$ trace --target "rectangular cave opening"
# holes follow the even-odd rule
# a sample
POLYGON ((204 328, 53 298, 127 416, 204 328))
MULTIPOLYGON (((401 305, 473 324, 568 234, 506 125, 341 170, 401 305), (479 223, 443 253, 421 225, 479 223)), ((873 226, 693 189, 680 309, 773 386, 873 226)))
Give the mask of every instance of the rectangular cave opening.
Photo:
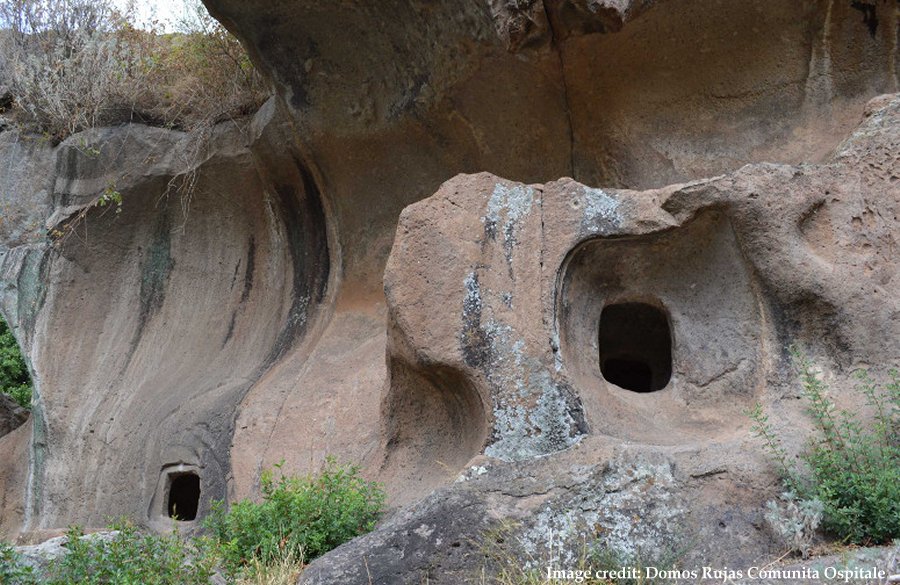
POLYGON ((671 378, 672 369, 671 332, 668 319, 664 311, 650 304, 635 302, 624 302, 605 306, 601 313, 599 328, 599 357, 602 375, 605 380, 627 390, 644 393, 663 389, 671 378))
POLYGON ((169 476, 170 482, 167 505, 168 517, 178 521, 194 521, 197 516, 201 491, 199 474, 191 472, 169 476))

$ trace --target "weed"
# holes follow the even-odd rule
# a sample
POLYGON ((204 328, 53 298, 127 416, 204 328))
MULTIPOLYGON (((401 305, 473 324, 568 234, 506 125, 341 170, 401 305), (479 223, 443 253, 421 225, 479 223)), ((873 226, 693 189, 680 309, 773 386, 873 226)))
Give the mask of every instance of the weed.
POLYGON ((266 564, 256 558, 252 559, 245 570, 245 575, 236 581, 236 585, 295 585, 305 566, 302 557, 297 556, 294 551, 285 550, 280 558, 270 559, 266 564))
POLYGON ((117 214, 122 212, 123 197, 121 193, 116 189, 114 184, 108 184, 97 200, 97 206, 102 207, 109 205, 115 205, 115 209, 117 214))
POLYGON ((36 585, 36 581, 31 567, 24 565, 12 546, 7 543, 0 542, 0 583, 7 585, 36 585))
POLYGON ((824 505, 818 498, 806 499, 800 499, 793 492, 787 491, 780 496, 779 501, 771 500, 767 503, 764 517, 771 530, 793 551, 799 552, 803 558, 807 558, 811 550, 812 540, 821 521, 824 510, 824 505))
POLYGON ((373 529, 382 511, 385 495, 380 485, 362 479, 356 466, 342 467, 329 457, 323 470, 317 475, 301 477, 283 475, 280 464, 274 468, 279 474, 277 480, 272 470, 266 470, 261 479, 263 502, 246 500, 233 504, 227 512, 221 502, 215 503, 206 524, 212 538, 220 546, 226 570, 233 575, 257 560, 266 565, 292 554, 296 559, 313 559, 349 540, 373 529))
POLYGON ((82 538, 83 532, 77 527, 69 528, 67 545, 68 553, 55 561, 49 568, 46 585, 68 585, 74 583, 85 585, 141 584, 146 585, 167 585, 173 583, 188 585, 207 585, 213 573, 214 556, 192 547, 181 540, 177 534, 162 536, 140 534, 132 523, 121 522, 112 526, 118 533, 110 539, 82 538))
MULTIPOLYGON (((894 369, 889 374, 891 381, 880 388, 864 370, 857 373, 859 383, 857 387, 874 413, 874 422, 868 430, 853 413, 838 409, 828 396, 828 387, 813 370, 812 364, 799 350, 793 349, 793 354, 801 379, 803 390, 817 433, 801 456, 805 469, 790 462, 783 446, 759 404, 749 414, 755 423, 753 430, 763 441, 778 465, 788 488, 799 500, 798 509, 814 510, 816 499, 821 503, 824 528, 841 540, 857 544, 882 544, 900 536, 900 432, 897 421, 900 410, 900 374, 894 369)), ((796 535, 787 539, 793 548, 792 540, 803 548, 806 536, 797 541, 796 530, 785 528, 784 533, 796 535)))

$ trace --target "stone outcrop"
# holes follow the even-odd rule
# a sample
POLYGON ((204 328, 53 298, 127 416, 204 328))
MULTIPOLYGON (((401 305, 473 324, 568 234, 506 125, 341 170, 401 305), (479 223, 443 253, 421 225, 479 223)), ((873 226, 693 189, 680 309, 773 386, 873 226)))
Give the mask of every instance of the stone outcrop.
MULTIPOLYGON (((568 178, 539 186, 515 183, 487 174, 457 176, 432 197, 409 207, 402 214, 384 279, 389 311, 388 460, 393 477, 410 468, 440 476, 442 466, 479 456, 453 484, 394 518, 379 530, 314 563, 303 582, 327 584, 329 575, 344 575, 347 582, 364 582, 370 572, 375 583, 459 582, 464 571, 485 563, 477 545, 501 518, 516 523, 507 539, 539 567, 551 561, 573 567, 584 538, 595 538, 628 559, 640 551, 674 551, 688 542, 684 565, 748 566, 763 550, 778 555, 762 518, 765 500, 773 495, 770 468, 751 435, 748 411, 757 401, 778 414, 779 430, 799 448, 810 425, 786 348, 794 342, 831 367, 828 378, 834 388, 852 388, 855 367, 896 363, 900 333, 900 304, 892 291, 900 268, 891 248, 900 236, 898 171, 900 167, 900 96, 874 100, 863 123, 828 162, 820 165, 748 165, 733 174, 647 191, 590 188, 568 178), (633 377, 612 385, 603 365, 602 313, 614 306, 659 308, 671 328, 671 371, 663 389, 627 388, 633 377)), ((859 408, 865 397, 848 392, 836 396, 846 407, 859 408)), ((631 359, 655 366, 638 348, 626 348, 631 359)), ((655 352, 650 339, 641 349, 655 352)))
POLYGON ((4 394, 0 394, 0 436, 5 435, 22 425, 28 417, 28 411, 22 408, 10 397, 4 394))
POLYGON ((306 582, 389 583, 457 583, 480 563, 479 545, 502 521, 520 555, 542 560, 551 543, 566 556, 586 533, 625 555, 693 543, 687 559, 740 563, 776 552, 762 521, 762 505, 778 491, 774 472, 750 432, 745 410, 759 400, 796 450, 809 430, 786 348, 797 342, 814 358, 842 405, 858 406, 849 375, 857 366, 883 367, 900 360, 896 249, 899 223, 897 7, 888 2, 538 1, 257 2, 205 0, 211 12, 244 42, 279 94, 249 121, 221 125, 203 147, 180 132, 134 125, 82 133, 55 147, 6 131, 0 133, 0 258, 0 304, 24 349, 37 386, 32 422, 0 438, 0 532, 32 536, 73 523, 100 528, 109 516, 128 515, 155 529, 169 528, 168 503, 183 477, 197 477, 200 519, 213 499, 256 496, 261 469, 283 460, 289 472, 315 471, 327 454, 362 464, 365 474, 385 482, 394 514, 377 531, 320 559, 306 572, 306 582), (624 341, 623 327, 642 322, 641 344, 624 341), (123 203, 97 204, 112 191, 123 203))
MULTIPOLYGON (((55 529, 73 522, 102 527, 109 515, 126 514, 150 523, 167 519, 165 500, 175 477, 188 473, 202 476, 200 510, 228 494, 229 453, 237 407, 249 388, 314 327, 327 292, 330 270, 323 209, 311 178, 266 119, 272 109, 261 112, 246 137, 229 125, 212 139, 213 148, 198 161, 189 137, 173 131, 134 126, 81 133, 53 149, 34 145, 19 175, 7 176, 4 192, 13 195, 22 215, 45 213, 50 239, 42 241, 25 232, 28 222, 15 223, 6 237, 23 241, 1 256, 7 285, 4 308, 25 347, 35 374, 34 420, 24 517, 3 513, 7 531, 17 523, 29 530, 55 529), (122 206, 97 204, 97 195, 114 190, 122 195, 122 206), (175 194, 186 181, 196 182, 188 198, 175 194)), ((23 150, 18 136, 3 136, 8 158, 23 150)))

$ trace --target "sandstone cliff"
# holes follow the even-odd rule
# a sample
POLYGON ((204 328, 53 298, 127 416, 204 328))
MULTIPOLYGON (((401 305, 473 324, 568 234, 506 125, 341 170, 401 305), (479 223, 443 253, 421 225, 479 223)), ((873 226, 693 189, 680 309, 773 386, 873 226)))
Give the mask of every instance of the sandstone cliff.
POLYGON ((474 541, 499 517, 514 519, 525 554, 540 555, 552 538, 577 537, 586 526, 620 550, 664 549, 678 539, 692 540, 694 557, 738 564, 775 551, 761 524, 762 503, 777 492, 774 471, 750 434, 746 408, 761 400, 797 447, 807 426, 786 347, 794 342, 806 347, 836 388, 849 388, 852 369, 900 361, 898 276, 900 117, 897 4, 891 2, 650 0, 252 2, 205 0, 210 12, 243 41, 279 93, 247 125, 221 124, 200 162, 185 156, 191 138, 178 132, 135 125, 82 132, 54 148, 7 130, 1 134, 0 302, 33 368, 37 398, 31 422, 0 438, 0 530, 8 536, 55 529, 75 522, 99 528, 110 515, 129 515, 159 530, 168 526, 165 501, 174 476, 199 476, 201 518, 213 499, 254 496, 262 468, 283 459, 292 471, 316 470, 326 454, 357 462, 385 483, 397 512, 382 529, 325 557, 305 575, 308 583, 346 582, 417 583, 432 568, 431 583, 458 583, 479 555, 474 541), (646 391, 608 382, 602 355, 617 359, 617 330, 598 331, 601 313, 613 304, 663 332, 648 342, 646 391), (111 183, 124 196, 121 213, 91 204, 111 183), (171 180, 198 179, 190 200, 167 194, 171 180))

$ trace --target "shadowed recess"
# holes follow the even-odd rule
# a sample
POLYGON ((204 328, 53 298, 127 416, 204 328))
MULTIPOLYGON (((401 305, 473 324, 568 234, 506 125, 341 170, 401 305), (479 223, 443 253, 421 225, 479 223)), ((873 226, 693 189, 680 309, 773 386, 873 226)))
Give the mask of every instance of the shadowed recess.
POLYGON ((667 317, 660 309, 644 303, 620 303, 606 306, 601 313, 599 329, 599 356, 601 369, 604 379, 625 389, 637 392, 651 392, 663 389, 670 381, 672 370, 671 335, 667 317))
POLYGON ((192 521, 196 519, 198 510, 201 490, 199 476, 194 473, 172 475, 167 507, 169 517, 181 521, 192 521))

